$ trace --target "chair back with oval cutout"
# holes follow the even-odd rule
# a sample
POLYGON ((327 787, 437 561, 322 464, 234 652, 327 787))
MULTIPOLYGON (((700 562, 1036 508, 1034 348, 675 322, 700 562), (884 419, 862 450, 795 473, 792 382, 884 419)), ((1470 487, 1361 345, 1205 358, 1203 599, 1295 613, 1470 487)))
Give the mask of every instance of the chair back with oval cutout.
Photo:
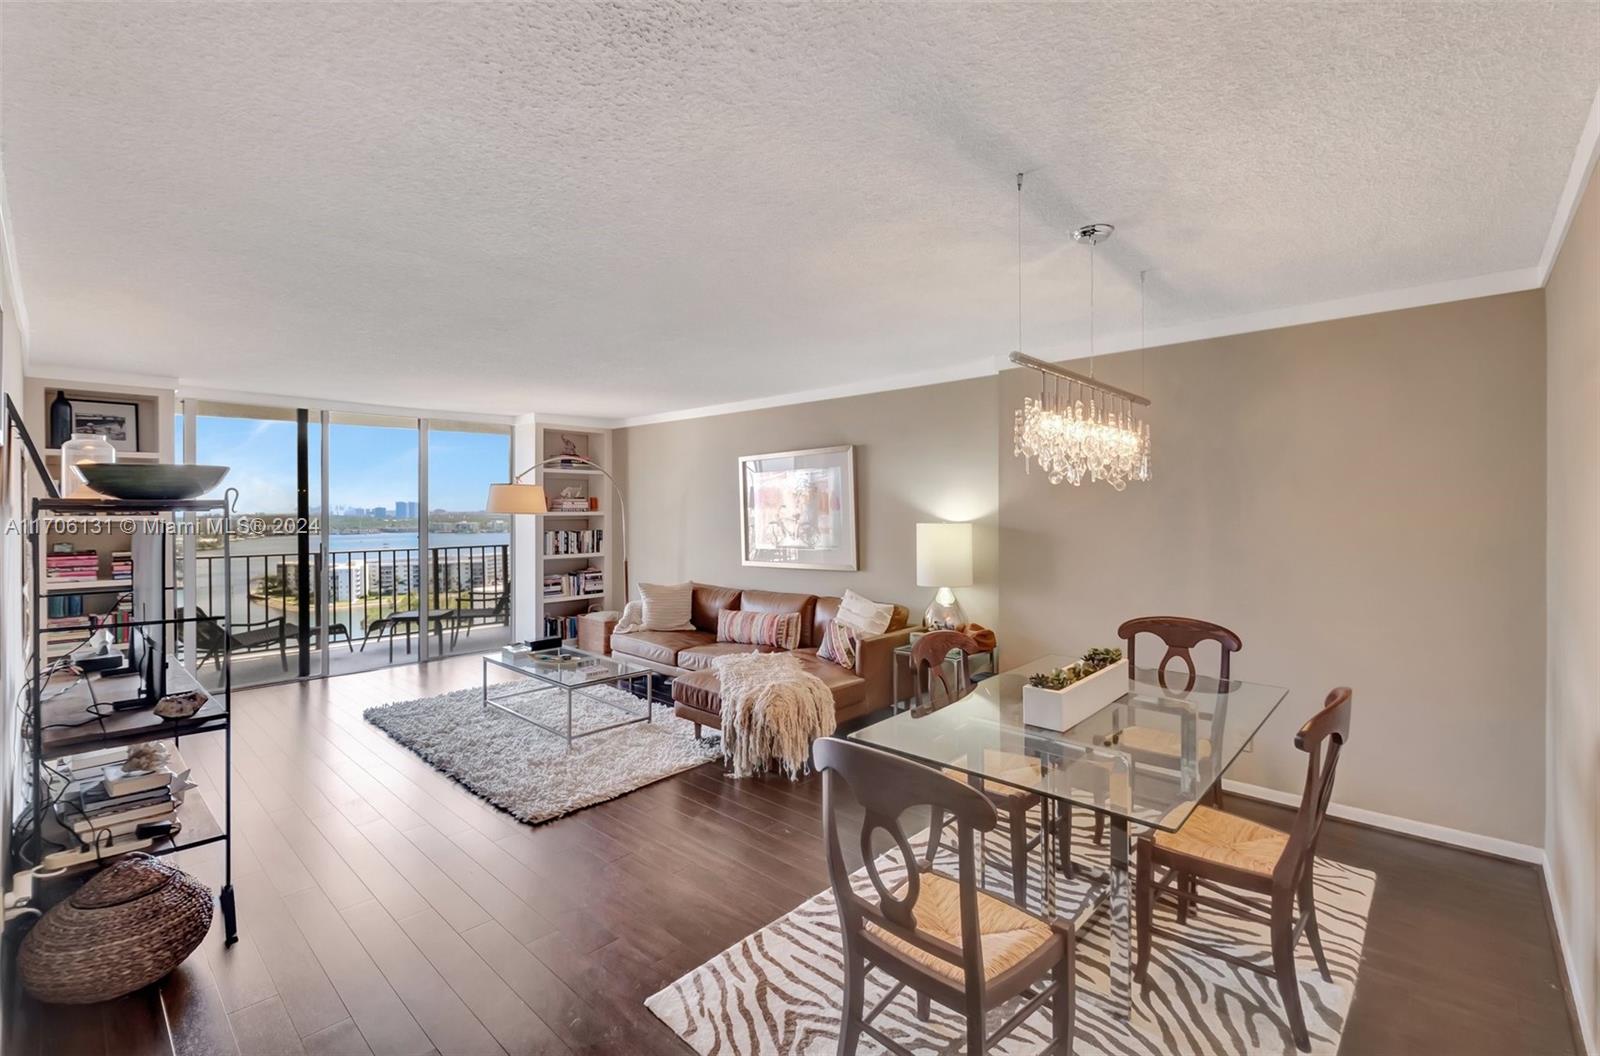
POLYGON ((870 746, 832 737, 817 740, 813 748, 816 765, 823 775, 823 816, 830 882, 838 905, 847 953, 859 949, 865 922, 964 969, 970 978, 982 978, 974 834, 996 827, 996 809, 982 793, 933 769, 870 746), (915 906, 921 891, 923 869, 903 829, 903 817, 914 808, 932 808, 936 819, 947 813, 956 820, 962 945, 947 944, 916 929, 915 906), (867 897, 852 885, 850 868, 840 841, 841 781, 863 811, 858 849, 875 897, 867 897), (872 839, 879 830, 888 835, 899 855, 906 879, 899 886, 884 879, 883 865, 895 865, 890 854, 875 854, 872 839))
POLYGON ((970 679, 966 677, 967 665, 963 664, 954 689, 946 677, 944 667, 946 658, 951 651, 959 649, 966 656, 983 651, 978 642, 970 636, 959 631, 939 630, 923 634, 913 647, 911 657, 912 683, 915 694, 920 697, 924 679, 923 670, 927 669, 926 682, 931 706, 935 703, 934 678, 944 691, 945 702, 950 703, 965 695, 970 687, 970 679))
POLYGON ((1187 617, 1157 616, 1129 619, 1118 628, 1118 635, 1124 640, 1130 678, 1138 668, 1136 660, 1136 647, 1139 634, 1151 634, 1162 640, 1167 649, 1155 669, 1159 685, 1168 690, 1167 669, 1173 660, 1182 660, 1187 668, 1188 678, 1182 692, 1193 691, 1199 676, 1192 650, 1206 641, 1216 642, 1221 652, 1217 678, 1219 690, 1225 690, 1231 676, 1231 654, 1242 649, 1242 640, 1232 631, 1216 623, 1187 617))

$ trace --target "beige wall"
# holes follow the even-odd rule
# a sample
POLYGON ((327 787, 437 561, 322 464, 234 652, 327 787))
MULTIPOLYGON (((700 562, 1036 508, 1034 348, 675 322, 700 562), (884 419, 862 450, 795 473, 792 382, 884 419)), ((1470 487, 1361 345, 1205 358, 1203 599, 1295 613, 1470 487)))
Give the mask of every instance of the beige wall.
POLYGON ((1600 1036, 1600 949, 1597 945, 1600 860, 1600 194, 1592 177, 1545 290, 1548 351, 1548 515, 1549 753, 1546 832, 1550 877, 1574 974, 1578 1010, 1588 1025, 1591 1042, 1600 1036))
MULTIPOLYGON (((1117 493, 1104 486, 1052 487, 1005 451, 1001 458, 1001 637, 1014 661, 1053 649, 1114 642, 1120 620, 1140 614, 1186 614, 1214 619, 1241 634, 1235 676, 1289 687, 1291 695, 1229 777, 1296 793, 1304 779, 1304 756, 1292 747, 1293 732, 1336 684, 1356 689, 1352 742, 1341 763, 1335 798, 1342 804, 1537 846, 1543 824, 1544 682, 1535 659, 1544 655, 1544 393, 1542 296, 1535 291, 1174 346, 1149 352, 1146 389, 1152 397, 1154 481, 1117 493)), ((1037 386, 1027 371, 1003 374, 1002 416, 1037 386)), ((1102 377, 1138 385, 1137 353, 1100 362, 1102 377)))
POLYGON ((848 587, 875 600, 900 602, 919 614, 933 593, 915 585, 915 523, 936 520, 975 521, 975 587, 957 591, 971 618, 992 627, 997 618, 995 536, 997 420, 994 377, 619 430, 614 437, 616 462, 624 468, 628 488, 630 582, 695 581, 836 595, 848 587), (859 573, 839 573, 740 566, 737 459, 740 455, 854 443, 857 484, 859 573))
MULTIPOLYGON (((1146 387, 1154 399, 1155 481, 1117 494, 1104 486, 1052 487, 1011 456, 1011 413, 1037 382, 1017 369, 994 378, 620 430, 617 461, 627 471, 633 582, 689 580, 833 593, 848 585, 868 596, 922 606, 928 592, 914 585, 914 523, 925 518, 980 521, 979 586, 960 592, 975 620, 998 627, 1006 662, 1112 641, 1120 620, 1141 613, 1186 613, 1214 618, 1241 633, 1240 676, 1290 687, 1290 700, 1233 772, 1237 780, 1289 791, 1303 781, 1303 758, 1292 746, 1292 733, 1333 685, 1356 688, 1355 738, 1342 766, 1336 798, 1343 804, 1534 846, 1543 843, 1544 815, 1545 426, 1543 294, 1534 291, 1158 349, 1149 353, 1146 387), (862 571, 853 575, 741 568, 738 555, 737 455, 850 442, 857 447, 862 571)), ((1124 355, 1098 364, 1107 379, 1138 385, 1137 358, 1124 355)))

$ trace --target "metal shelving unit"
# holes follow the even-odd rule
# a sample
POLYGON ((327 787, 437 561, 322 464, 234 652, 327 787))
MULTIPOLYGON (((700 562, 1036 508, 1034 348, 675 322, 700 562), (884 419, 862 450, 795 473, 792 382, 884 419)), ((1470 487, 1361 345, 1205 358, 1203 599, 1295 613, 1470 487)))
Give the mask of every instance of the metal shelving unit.
MULTIPOLYGON (((53 803, 46 763, 74 754, 156 740, 180 743, 182 738, 219 732, 223 740, 222 813, 218 819, 202 795, 188 795, 178 809, 179 832, 159 839, 123 837, 121 842, 138 844, 118 849, 116 838, 102 846, 96 837, 94 862, 134 850, 158 856, 219 843, 223 845, 224 883, 218 897, 228 945, 237 940, 237 922, 232 881, 232 802, 231 651, 227 644, 233 615, 231 544, 227 500, 136 501, 39 497, 31 501, 34 530, 29 536, 32 607, 29 753, 30 759, 31 862, 37 865, 45 856, 45 829, 53 803), (124 688, 140 688, 138 673, 108 677, 62 673, 57 662, 47 662, 42 645, 49 598, 78 593, 70 584, 46 583, 43 577, 47 522, 82 519, 103 521, 102 531, 160 532, 165 540, 160 551, 163 562, 171 561, 171 541, 180 538, 176 523, 178 513, 192 521, 210 515, 222 525, 224 604, 220 615, 192 615, 199 610, 191 604, 183 616, 175 607, 167 573, 176 563, 167 564, 162 572, 161 609, 157 618, 123 621, 132 636, 141 634, 140 628, 161 627, 160 635, 142 634, 145 650, 158 640, 160 653, 149 664, 159 663, 165 672, 167 694, 202 687, 171 653, 186 624, 212 624, 223 636, 221 684, 195 714, 181 719, 160 718, 148 707, 111 711, 95 690, 125 679, 124 688)), ((81 589, 84 594, 134 591, 133 582, 114 587, 97 580, 81 589)))

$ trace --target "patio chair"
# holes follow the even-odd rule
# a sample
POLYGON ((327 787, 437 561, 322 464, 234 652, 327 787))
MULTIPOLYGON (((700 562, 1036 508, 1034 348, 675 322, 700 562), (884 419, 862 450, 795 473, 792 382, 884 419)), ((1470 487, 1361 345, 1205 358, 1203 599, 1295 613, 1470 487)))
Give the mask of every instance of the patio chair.
MULTIPOLYGON (((276 644, 280 653, 281 664, 287 670, 287 625, 284 617, 273 617, 258 625, 248 626, 242 630, 225 632, 220 624, 211 620, 205 610, 197 606, 196 643, 201 653, 201 660, 196 666, 197 671, 208 661, 213 660, 220 671, 223 651, 238 652, 276 644)), ((185 613, 179 608, 177 614, 181 619, 185 613)))
POLYGON ((508 618, 510 599, 510 591, 508 587, 503 589, 495 602, 492 606, 460 609, 456 610, 452 628, 451 649, 455 648, 462 624, 466 622, 466 632, 469 639, 474 620, 485 620, 499 624, 509 623, 508 618))

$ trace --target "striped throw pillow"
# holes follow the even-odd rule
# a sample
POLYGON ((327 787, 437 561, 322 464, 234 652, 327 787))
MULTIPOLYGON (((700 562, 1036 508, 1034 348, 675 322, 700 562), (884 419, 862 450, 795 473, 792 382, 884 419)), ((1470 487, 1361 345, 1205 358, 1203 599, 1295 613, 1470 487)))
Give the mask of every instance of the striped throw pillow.
POLYGON ((788 650, 798 648, 800 632, 800 614, 734 610, 723 609, 718 615, 717 641, 758 645, 788 650))
POLYGON ((837 618, 828 625, 819 648, 819 658, 828 660, 848 670, 855 670, 862 632, 850 624, 837 618))

